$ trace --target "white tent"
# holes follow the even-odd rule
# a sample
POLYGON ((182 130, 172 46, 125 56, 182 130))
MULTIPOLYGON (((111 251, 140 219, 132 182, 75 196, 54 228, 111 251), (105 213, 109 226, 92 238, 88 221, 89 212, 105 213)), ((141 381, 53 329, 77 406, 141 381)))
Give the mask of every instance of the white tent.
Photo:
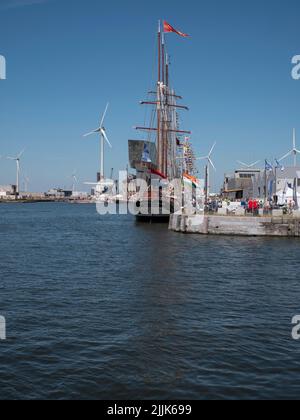
MULTIPOLYGON (((294 201, 295 196, 293 188, 285 188, 287 189, 278 192, 278 203, 279 205, 283 205, 287 204, 292 201, 294 201)), ((298 202, 300 202, 300 195, 298 192, 297 196, 298 198, 298 202)))

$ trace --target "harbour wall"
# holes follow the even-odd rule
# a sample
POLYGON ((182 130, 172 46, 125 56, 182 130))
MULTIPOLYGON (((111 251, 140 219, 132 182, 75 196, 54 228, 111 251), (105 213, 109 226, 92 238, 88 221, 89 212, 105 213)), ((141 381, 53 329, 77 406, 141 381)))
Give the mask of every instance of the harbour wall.
POLYGON ((284 216, 267 217, 243 216, 245 217, 233 216, 203 215, 191 215, 173 214, 170 218, 169 229, 173 231, 183 233, 211 235, 226 235, 249 236, 263 236, 286 237, 300 237, 300 217, 284 216))

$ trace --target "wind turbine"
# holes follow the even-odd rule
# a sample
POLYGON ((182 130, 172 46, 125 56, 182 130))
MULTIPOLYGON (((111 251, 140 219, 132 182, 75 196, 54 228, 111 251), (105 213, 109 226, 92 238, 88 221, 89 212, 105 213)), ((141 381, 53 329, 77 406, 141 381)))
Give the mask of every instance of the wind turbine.
POLYGON ((93 131, 84 135, 84 137, 87 137, 94 134, 100 134, 101 153, 100 160, 100 174, 101 180, 105 180, 104 167, 104 160, 105 144, 105 140, 111 149, 113 147, 112 146, 106 134, 106 131, 103 125, 108 110, 109 104, 107 104, 106 108, 102 117, 101 120, 99 127, 93 131))
POLYGON ((293 149, 291 150, 285 155, 280 159, 279 158, 279 162, 280 162, 288 157, 292 155, 294 155, 294 167, 297 167, 297 154, 300 154, 300 150, 297 149, 296 142, 296 129, 293 129, 293 149))
POLYGON ((78 182, 77 173, 74 169, 74 171, 71 177, 73 181, 72 188, 73 195, 75 193, 76 185, 78 182))
POLYGON ((197 158, 195 159, 198 160, 205 160, 207 161, 206 170, 206 183, 207 187, 206 190, 207 198, 209 197, 210 183, 210 167, 212 167, 216 172, 216 168, 212 160, 212 154, 214 150, 217 143, 214 143, 208 155, 203 157, 197 158))
POLYGON ((7 159, 12 160, 16 162, 17 173, 16 180, 16 191, 17 195, 19 195, 20 177, 20 160, 25 151, 24 149, 22 152, 21 151, 17 157, 7 157, 7 159))
POLYGON ((251 169, 255 167, 256 165, 260 163, 260 161, 257 161, 251 164, 248 164, 241 161, 237 161, 237 163, 238 163, 247 169, 251 169))
POLYGON ((24 192, 27 193, 28 193, 28 188, 30 180, 30 179, 27 175, 25 176, 24 177, 24 192))

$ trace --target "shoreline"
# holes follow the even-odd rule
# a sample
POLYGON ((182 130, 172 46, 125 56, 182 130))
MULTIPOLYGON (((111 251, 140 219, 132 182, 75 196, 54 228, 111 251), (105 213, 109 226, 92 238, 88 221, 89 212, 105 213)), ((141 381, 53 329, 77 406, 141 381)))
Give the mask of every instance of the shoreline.
POLYGON ((29 204, 48 203, 57 203, 76 204, 95 204, 91 201, 92 202, 79 201, 62 199, 56 200, 58 199, 48 199, 50 200, 44 199, 31 199, 25 200, 22 199, 18 200, 0 200, 0 205, 3 204, 29 204))

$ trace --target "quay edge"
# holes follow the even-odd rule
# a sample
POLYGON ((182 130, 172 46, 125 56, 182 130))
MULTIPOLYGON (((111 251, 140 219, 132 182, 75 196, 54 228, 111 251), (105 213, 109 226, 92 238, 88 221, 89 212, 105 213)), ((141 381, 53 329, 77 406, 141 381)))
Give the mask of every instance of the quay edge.
POLYGON ((169 230, 180 233, 194 234, 213 235, 249 236, 290 237, 300 237, 300 216, 295 217, 289 216, 277 216, 273 217, 261 216, 242 216, 244 217, 234 216, 206 215, 195 215, 173 214, 170 216, 169 230))

